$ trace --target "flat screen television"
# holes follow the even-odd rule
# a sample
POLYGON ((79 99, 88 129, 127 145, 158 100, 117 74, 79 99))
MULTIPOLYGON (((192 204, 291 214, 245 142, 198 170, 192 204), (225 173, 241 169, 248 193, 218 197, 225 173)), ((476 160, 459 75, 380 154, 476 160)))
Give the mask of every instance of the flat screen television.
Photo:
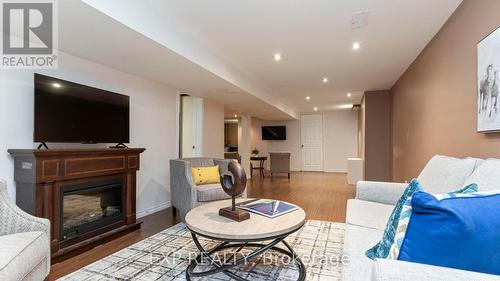
POLYGON ((92 87, 39 74, 35 74, 34 83, 34 142, 96 143, 129 143, 129 97, 127 96, 92 87))
POLYGON ((286 140, 286 126, 263 126, 262 129, 262 139, 265 140, 286 140))

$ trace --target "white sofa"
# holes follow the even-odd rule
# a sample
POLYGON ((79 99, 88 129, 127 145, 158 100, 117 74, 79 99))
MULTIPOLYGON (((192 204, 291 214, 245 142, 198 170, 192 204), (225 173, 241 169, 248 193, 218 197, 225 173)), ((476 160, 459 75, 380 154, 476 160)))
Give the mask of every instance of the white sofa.
POLYGON ((46 279, 50 270, 50 227, 49 220, 35 217, 28 214, 17 207, 10 199, 8 195, 5 181, 0 179, 0 280, 6 280, 40 281, 46 279))
MULTIPOLYGON (((500 276, 491 275, 474 272, 407 262, 383 259, 371 260, 365 256, 365 251, 377 243, 381 238, 387 222, 396 202, 402 194, 407 185, 403 183, 371 182, 361 180, 357 185, 356 198, 348 201, 346 220, 346 229, 344 245, 344 254, 349 256, 349 263, 343 266, 342 281, 353 281, 374 280, 378 281, 419 280, 434 281, 479 280, 486 281, 493 280, 500 281, 500 276)), ((472 183, 477 183, 480 190, 500 190, 500 160, 494 159, 483 160, 474 158, 460 159, 437 155, 428 162, 418 178, 425 191, 432 193, 445 193, 455 190, 472 183)))

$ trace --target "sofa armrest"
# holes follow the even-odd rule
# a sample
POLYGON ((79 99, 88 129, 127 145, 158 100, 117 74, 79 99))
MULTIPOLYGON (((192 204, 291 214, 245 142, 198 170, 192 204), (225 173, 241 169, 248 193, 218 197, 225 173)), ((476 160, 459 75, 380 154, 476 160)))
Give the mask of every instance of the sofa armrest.
POLYGON ((403 193, 408 184, 402 183, 383 182, 367 181, 359 181, 356 186, 356 199, 375 202, 379 203, 395 205, 396 203, 403 193))
POLYGON ((49 220, 33 216, 20 209, 10 198, 7 191, 7 187, 6 182, 0 179, 0 221, 0 235, 5 235, 25 232, 38 231, 42 231, 50 240, 50 222, 49 220))
POLYGON ((219 171, 221 175, 228 175, 232 176, 228 169, 228 166, 231 161, 237 161, 233 159, 214 159, 214 164, 219 166, 219 171))
POLYGON ((498 276, 469 271, 455 269, 408 262, 395 260, 377 259, 374 263, 372 269, 372 281, 402 281, 415 280, 438 281, 468 281, 472 280, 491 281, 500 281, 500 276, 498 276))

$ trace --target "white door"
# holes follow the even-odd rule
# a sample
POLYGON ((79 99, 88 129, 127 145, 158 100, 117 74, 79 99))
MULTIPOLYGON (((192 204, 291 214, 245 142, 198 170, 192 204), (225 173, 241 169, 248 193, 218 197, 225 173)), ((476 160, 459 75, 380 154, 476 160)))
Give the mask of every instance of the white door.
POLYGON ((203 102, 201 98, 184 95, 185 96, 181 96, 181 128, 182 132, 181 137, 181 158, 197 157, 201 157, 202 153, 202 136, 203 106, 203 102))
POLYGON ((324 167, 323 166, 323 114, 314 114, 312 115, 302 115, 301 118, 301 161, 302 171, 323 171, 324 167))

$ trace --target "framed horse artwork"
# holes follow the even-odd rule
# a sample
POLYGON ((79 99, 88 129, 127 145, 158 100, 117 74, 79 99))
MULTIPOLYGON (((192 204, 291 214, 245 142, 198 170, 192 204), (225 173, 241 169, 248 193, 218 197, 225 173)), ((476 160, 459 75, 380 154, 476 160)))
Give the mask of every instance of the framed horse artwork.
POLYGON ((498 109, 500 105, 498 101, 499 91, 500 52, 500 27, 495 30, 477 44, 477 115, 477 131, 483 133, 500 132, 500 113, 498 109))

